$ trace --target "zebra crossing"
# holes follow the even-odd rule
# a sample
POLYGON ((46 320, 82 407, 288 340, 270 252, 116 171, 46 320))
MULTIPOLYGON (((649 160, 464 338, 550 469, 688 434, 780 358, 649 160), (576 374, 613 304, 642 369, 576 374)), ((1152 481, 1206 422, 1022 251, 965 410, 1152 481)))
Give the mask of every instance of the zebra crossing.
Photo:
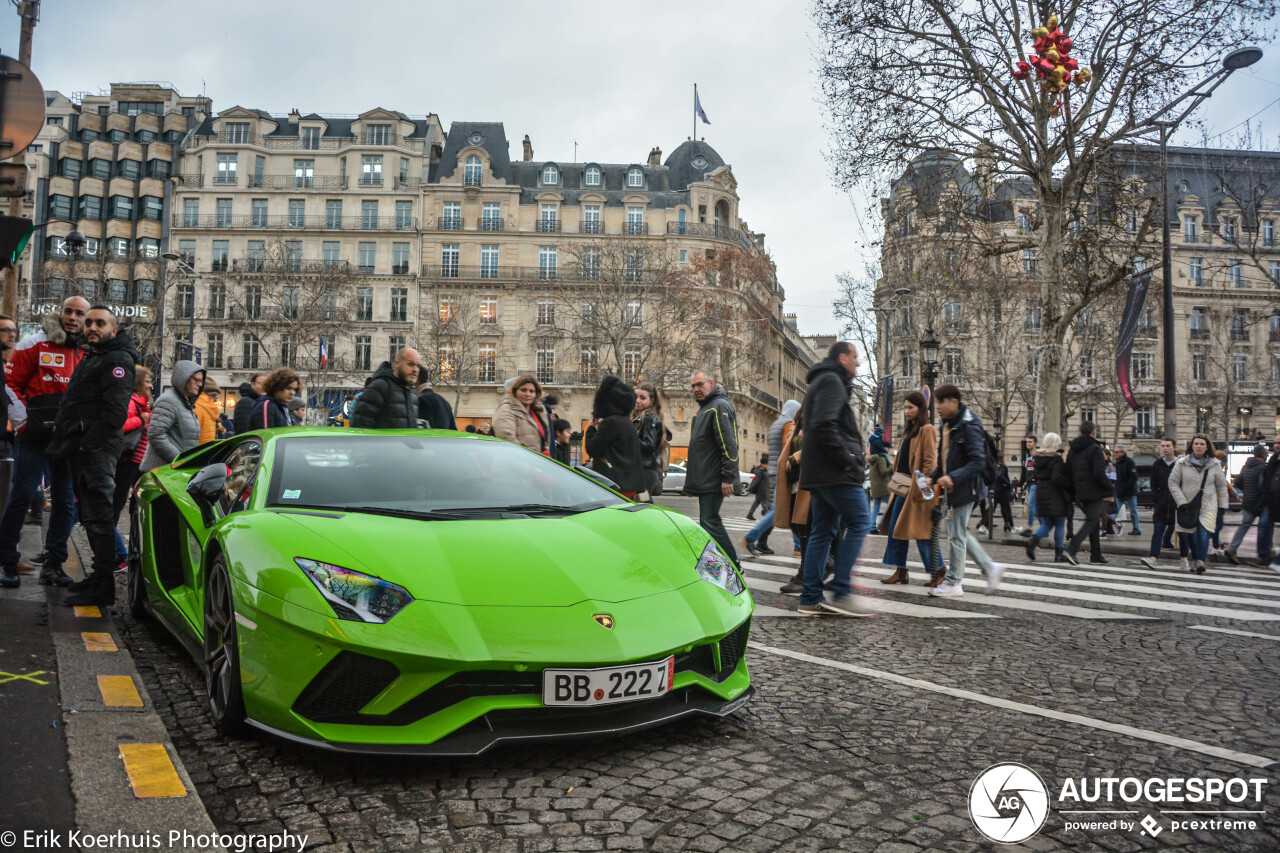
MULTIPOLYGON (((1006 563, 1000 587, 993 595, 985 594, 985 580, 973 566, 966 571, 966 595, 960 599, 930 597, 923 583, 927 576, 920 562, 909 562, 913 583, 909 585, 883 585, 879 581, 894 571, 871 558, 859 559, 853 580, 858 592, 876 592, 865 600, 879 613, 918 618, 945 619, 999 618, 1014 611, 1028 611, 1089 620, 1146 620, 1163 618, 1172 614, 1257 623, 1280 622, 1280 575, 1265 569, 1214 566, 1207 575, 1191 575, 1172 569, 1154 572, 1141 567, 1074 567, 1060 564, 1006 563)), ((796 617, 794 598, 781 595, 779 590, 799 568, 799 559, 782 555, 749 557, 740 554, 745 580, 757 600, 757 617, 796 617)))

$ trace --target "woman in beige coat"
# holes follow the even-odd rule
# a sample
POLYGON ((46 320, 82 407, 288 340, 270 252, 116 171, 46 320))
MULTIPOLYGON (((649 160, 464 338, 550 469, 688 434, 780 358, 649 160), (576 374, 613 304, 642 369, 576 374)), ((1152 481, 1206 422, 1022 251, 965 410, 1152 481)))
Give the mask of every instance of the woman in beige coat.
POLYGON ((910 542, 914 540, 925 567, 933 567, 930 542, 933 525, 931 514, 939 499, 937 494, 930 500, 925 500, 915 481, 914 471, 932 471, 937 462, 938 433, 929 420, 927 405, 921 392, 910 392, 903 402, 906 424, 893 470, 894 474, 906 474, 912 481, 905 498, 891 494, 892 501, 879 530, 889 536, 883 559, 884 564, 895 569, 895 574, 881 580, 884 584, 910 583, 906 565, 910 542))
MULTIPOLYGON (((801 566, 808 545, 810 518, 810 496, 808 491, 798 487, 798 476, 793 479, 787 476, 789 471, 799 472, 801 440, 803 432, 801 411, 797 410, 794 420, 784 427, 781 445, 782 450, 778 462, 773 524, 775 529, 791 530, 800 543, 801 566)), ((784 594, 798 594, 803 589, 802 572, 798 572, 781 590, 784 594)))
POLYGON ((539 401, 542 396, 542 387, 532 375, 521 375, 513 383, 509 391, 510 397, 499 406, 492 420, 493 434, 498 437, 518 444, 545 455, 550 455, 550 447, 554 440, 554 434, 544 406, 539 401))
POLYGON ((1179 521, 1178 526, 1182 570, 1190 570, 1189 550, 1195 562, 1194 571, 1199 574, 1205 573, 1211 532, 1215 529, 1218 509, 1229 504, 1224 472, 1213 455, 1208 437, 1202 433, 1194 436, 1188 446, 1186 455, 1178 459, 1170 472, 1168 486, 1170 495, 1179 509, 1195 500, 1197 494, 1202 494, 1197 521, 1194 527, 1185 526, 1179 521))

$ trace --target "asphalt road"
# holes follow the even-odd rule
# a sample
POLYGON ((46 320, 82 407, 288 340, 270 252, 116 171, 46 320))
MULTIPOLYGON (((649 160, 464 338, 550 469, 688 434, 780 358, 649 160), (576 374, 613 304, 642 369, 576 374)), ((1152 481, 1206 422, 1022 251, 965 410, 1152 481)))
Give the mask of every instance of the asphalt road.
MULTIPOLYGON (((797 618, 794 599, 776 592, 796 568, 783 532, 775 532, 770 560, 744 559, 744 573, 757 604, 748 658, 759 695, 728 721, 682 724, 622 739, 505 749, 473 759, 354 758, 324 753, 258 735, 230 738, 217 735, 207 719, 203 676, 183 650, 151 622, 134 622, 116 607, 114 624, 215 827, 226 833, 304 832, 309 848, 327 853, 399 850, 492 851, 628 850, 691 851, 837 850, 895 852, 992 850, 969 816, 969 794, 980 774, 994 763, 1018 762, 1035 771, 1047 786, 1049 811, 1041 832, 1014 850, 1110 850, 1274 851, 1280 848, 1280 795, 1274 782, 1280 756, 1280 574, 1215 564, 1205 577, 1140 568, 1134 559, 1114 556, 1108 566, 1029 564, 1020 549, 996 544, 992 555, 1009 564, 1002 586, 990 597, 971 568, 964 599, 935 600, 924 595, 918 566, 908 587, 880 585, 883 538, 868 538, 856 578, 878 612, 870 618, 797 618), (1264 779, 1261 799, 1238 803, 1066 802, 1059 797, 1066 782, 1110 777, 1264 779), (1175 820, 1242 820, 1241 828, 1179 828, 1175 820), (1173 814, 1196 810, 1252 812, 1229 815, 1173 814), (1068 814, 1101 809, 1124 814, 1068 814)), ((747 497, 725 502, 725 518, 735 539, 747 530, 747 497)), ((696 517, 696 500, 671 495, 663 503, 696 517)))

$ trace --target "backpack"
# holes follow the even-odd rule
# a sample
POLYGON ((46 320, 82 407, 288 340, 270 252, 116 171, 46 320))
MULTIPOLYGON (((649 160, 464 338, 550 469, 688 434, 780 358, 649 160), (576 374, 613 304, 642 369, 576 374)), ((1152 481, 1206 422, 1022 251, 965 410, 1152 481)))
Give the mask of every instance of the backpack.
POLYGON ((998 473, 999 461, 999 452, 995 440, 991 434, 984 429, 983 433, 985 456, 982 478, 984 482, 989 488, 995 485, 998 473))

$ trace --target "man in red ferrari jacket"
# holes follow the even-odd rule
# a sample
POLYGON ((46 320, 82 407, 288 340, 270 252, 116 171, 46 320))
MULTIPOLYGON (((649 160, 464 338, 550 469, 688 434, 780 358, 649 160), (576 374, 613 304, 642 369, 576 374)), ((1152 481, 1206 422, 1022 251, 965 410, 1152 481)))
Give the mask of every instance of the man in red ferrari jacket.
POLYGON ((6 383, 27 407, 28 418, 16 441, 14 480, 0 525, 0 587, 13 588, 20 584, 17 567, 20 556, 18 546, 27 509, 46 475, 50 478, 53 504, 45 540, 45 561, 39 576, 40 584, 66 586, 72 581, 61 569, 67 557, 67 543, 75 518, 73 488, 67 460, 50 457, 46 452, 60 403, 73 373, 83 356, 80 338, 90 303, 77 295, 65 300, 59 314, 46 316, 43 330, 20 341, 5 368, 6 383))

